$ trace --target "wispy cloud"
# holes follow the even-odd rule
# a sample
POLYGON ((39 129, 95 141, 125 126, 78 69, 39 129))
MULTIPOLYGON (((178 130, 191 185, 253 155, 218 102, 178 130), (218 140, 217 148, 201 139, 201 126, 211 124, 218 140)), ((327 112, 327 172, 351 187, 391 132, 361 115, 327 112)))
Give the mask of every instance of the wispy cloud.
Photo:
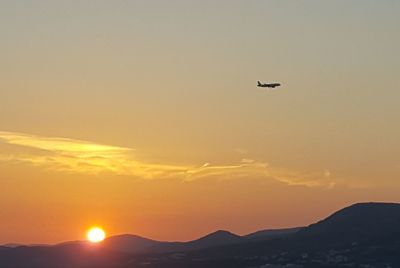
POLYGON ((9 161, 34 165, 57 171, 97 174, 102 173, 110 173, 135 177, 145 179, 164 179, 171 178, 192 181, 206 178, 225 179, 236 179, 247 178, 276 180, 289 185, 300 185, 312 187, 333 187, 334 183, 329 176, 320 173, 303 173, 272 167, 268 164, 250 159, 242 159, 238 164, 224 165, 213 165, 209 163, 194 165, 172 165, 161 163, 148 163, 138 160, 131 148, 104 145, 91 142, 65 138, 56 138, 39 136, 20 133, 0 131, 0 143, 15 147, 14 150, 0 152, 0 161, 9 161))

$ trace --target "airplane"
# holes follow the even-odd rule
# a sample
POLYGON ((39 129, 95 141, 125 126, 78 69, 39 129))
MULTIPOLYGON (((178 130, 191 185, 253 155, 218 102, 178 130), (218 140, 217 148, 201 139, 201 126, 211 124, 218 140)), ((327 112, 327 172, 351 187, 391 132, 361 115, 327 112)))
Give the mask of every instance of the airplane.
POLYGON ((282 85, 279 83, 261 83, 259 80, 257 86, 259 87, 263 87, 274 88, 282 85))

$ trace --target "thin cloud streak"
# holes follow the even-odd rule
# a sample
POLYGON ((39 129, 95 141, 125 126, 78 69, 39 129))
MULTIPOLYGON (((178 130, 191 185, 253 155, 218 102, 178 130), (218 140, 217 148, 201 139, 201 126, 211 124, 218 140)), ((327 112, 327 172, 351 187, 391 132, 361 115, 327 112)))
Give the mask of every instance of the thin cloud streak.
POLYGON ((239 163, 230 165, 212 165, 208 163, 201 165, 177 165, 146 163, 135 158, 134 150, 130 148, 104 145, 91 142, 64 138, 45 137, 20 133, 0 131, 0 143, 15 146, 14 150, 9 152, 1 151, 0 156, 0 161, 23 163, 56 171, 94 174, 109 173, 145 179, 179 179, 183 181, 192 181, 209 178, 220 180, 233 179, 256 179, 275 180, 290 185, 298 185, 310 187, 320 187, 331 188, 335 186, 335 182, 320 173, 312 174, 305 174, 284 169, 272 167, 265 163, 249 159, 242 159, 239 163))

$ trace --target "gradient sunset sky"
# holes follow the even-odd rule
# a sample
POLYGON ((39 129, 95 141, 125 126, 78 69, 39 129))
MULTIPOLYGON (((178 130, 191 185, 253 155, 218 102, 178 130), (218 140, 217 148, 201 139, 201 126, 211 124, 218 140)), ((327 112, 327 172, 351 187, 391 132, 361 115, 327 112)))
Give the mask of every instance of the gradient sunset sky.
POLYGON ((86 229, 94 225, 101 225, 109 235, 131 233, 162 240, 189 240, 221 228, 243 234, 261 229, 307 225, 348 204, 364 201, 382 201, 399 202, 400 180, 400 2, 393 0, 379 1, 361 0, 313 1, 221 0, 181 1, 123 0, 103 1, 5 0, 0 6, 0 243, 53 243, 84 238, 86 229), (257 80, 283 83, 276 91, 256 88, 257 80))

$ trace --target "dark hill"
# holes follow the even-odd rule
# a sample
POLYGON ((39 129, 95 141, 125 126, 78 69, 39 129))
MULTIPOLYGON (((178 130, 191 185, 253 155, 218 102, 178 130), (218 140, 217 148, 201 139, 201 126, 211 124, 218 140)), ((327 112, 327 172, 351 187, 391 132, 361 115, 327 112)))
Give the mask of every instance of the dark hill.
MULTIPOLYGON (((382 264, 386 260, 399 265, 391 267, 400 267, 400 230, 400 204, 382 203, 360 203, 342 209, 323 220, 302 229, 291 235, 263 240, 247 240, 240 243, 223 246, 216 249, 207 249, 196 252, 190 256, 194 258, 227 259, 235 257, 241 259, 264 258, 271 259, 267 256, 276 256, 274 262, 281 263, 307 263, 306 256, 311 256, 320 262, 334 262, 333 258, 340 259, 344 262, 378 263, 382 264)), ((326 267, 341 267, 335 264, 331 264, 326 267)), ((319 265, 303 267, 325 267, 319 265)))
POLYGON ((256 240, 267 239, 271 239, 281 237, 286 237, 294 234, 298 232, 303 229, 305 228, 303 227, 295 227, 295 228, 275 229, 270 229, 262 230, 252 233, 249 234, 245 236, 244 237, 248 239, 256 240))
POLYGON ((205 248, 218 246, 235 243, 240 242, 243 238, 239 236, 228 231, 220 230, 217 231, 212 233, 193 241, 182 243, 182 246, 180 251, 183 250, 183 251, 194 250, 205 248))
POLYGON ((95 245, 85 242, 73 242, 60 244, 55 246, 9 247, 0 247, 0 267, 61 268, 69 268, 82 267, 88 268, 113 267, 125 268, 132 267, 266 267, 301 267, 305 268, 360 267, 400 267, 400 204, 382 203, 359 203, 340 210, 323 220, 304 228, 297 229, 265 230, 244 236, 239 236, 227 231, 218 231, 189 242, 160 242, 133 235, 122 235, 109 238, 101 244, 95 245))
POLYGON ((154 247, 162 242, 157 241, 141 237, 136 235, 125 234, 121 235, 113 236, 108 238, 103 242, 103 246, 112 250, 121 252, 130 253, 143 253, 148 252, 150 248, 154 247))
POLYGON ((323 220, 309 226, 297 233, 298 237, 303 239, 308 238, 316 239, 327 242, 347 243, 352 242, 360 242, 373 239, 381 239, 393 236, 399 237, 400 231, 400 204, 390 203, 358 203, 340 210, 323 220))
POLYGON ((241 237, 227 231, 220 230, 195 240, 186 242, 165 242, 152 240, 134 235, 122 235, 110 237, 104 241, 104 247, 110 249, 117 251, 136 254, 145 253, 156 253, 179 252, 183 252, 201 249, 215 246, 219 246, 239 242, 241 241, 241 237))

